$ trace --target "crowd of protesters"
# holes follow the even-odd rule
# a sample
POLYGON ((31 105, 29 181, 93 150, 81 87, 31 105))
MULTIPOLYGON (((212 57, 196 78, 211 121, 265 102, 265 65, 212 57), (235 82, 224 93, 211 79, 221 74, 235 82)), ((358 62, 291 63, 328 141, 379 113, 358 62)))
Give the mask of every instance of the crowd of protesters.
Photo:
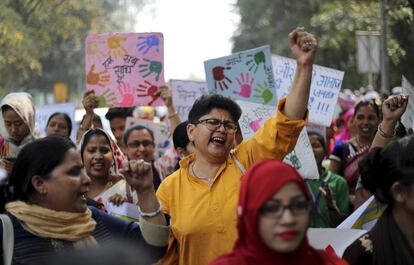
POLYGON ((3 247, 0 251, 2 264, 66 264, 71 257, 81 263, 98 264, 177 264, 183 265, 268 264, 414 264, 414 139, 410 130, 402 125, 401 118, 407 107, 408 97, 395 90, 393 95, 380 95, 372 90, 345 91, 338 102, 342 111, 327 130, 327 137, 315 131, 308 134, 318 170, 319 179, 303 179, 295 169, 281 161, 295 146, 300 133, 308 121, 307 104, 309 97, 313 66, 318 46, 315 36, 298 27, 288 35, 288 43, 298 66, 288 96, 279 100, 274 113, 251 138, 242 140, 238 123, 242 110, 235 101, 220 95, 206 95, 195 100, 186 121, 181 121, 173 103, 170 88, 161 85, 157 93, 166 105, 172 147, 157 159, 154 131, 142 125, 128 127, 126 121, 131 112, 125 108, 110 108, 106 114, 114 139, 103 129, 101 120, 94 112, 98 102, 93 91, 85 92, 82 102, 86 112, 80 124, 75 144, 69 138, 74 127, 67 114, 56 112, 49 117, 43 138, 39 135, 35 119, 35 107, 28 93, 10 93, 1 100, 0 125, 1 144, 0 181, 1 235, 3 247), (340 258, 332 251, 312 247, 307 235, 308 228, 335 228, 372 196, 379 207, 371 230, 355 240, 340 258), (125 203, 133 205, 139 213, 139 221, 108 214, 107 205, 121 206, 125 203))

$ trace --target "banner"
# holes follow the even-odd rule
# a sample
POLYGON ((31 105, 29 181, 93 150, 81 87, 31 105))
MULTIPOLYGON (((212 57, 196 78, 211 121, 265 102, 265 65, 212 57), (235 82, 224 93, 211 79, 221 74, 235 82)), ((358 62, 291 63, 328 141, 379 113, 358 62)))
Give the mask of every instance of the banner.
POLYGON ((264 46, 244 51, 220 58, 208 60, 204 62, 207 83, 209 91, 227 96, 233 99, 246 101, 274 106, 276 106, 277 98, 275 91, 275 84, 273 74, 272 62, 270 46, 264 46))
MULTIPOLYGON (((313 65, 311 88, 308 104, 308 108, 310 113, 309 120, 310 122, 326 126, 330 126, 342 83, 344 72, 316 65, 313 65)), ((277 55, 273 55, 272 58, 274 72, 276 93, 278 98, 281 98, 286 96, 290 90, 296 70, 296 64, 295 60, 277 55)))
POLYGON ((170 80, 170 87, 172 94, 174 105, 180 117, 181 121, 185 121, 188 120, 188 114, 195 100, 203 95, 207 95, 208 93, 207 84, 204 82, 191 81, 181 80, 170 80))
POLYGON ((72 122, 72 131, 70 137, 72 141, 76 141, 76 134, 77 128, 75 120, 75 110, 76 108, 75 103, 63 103, 61 104, 57 104, 42 106, 36 106, 36 121, 40 132, 42 136, 46 136, 45 128, 46 130, 47 121, 52 114, 57 112, 61 112, 67 114, 70 118, 72 122))
POLYGON ((367 232, 366 230, 350 229, 321 228, 309 228, 307 232, 307 236, 310 244, 313 248, 325 250, 329 245, 334 249, 337 256, 341 257, 348 246, 367 232))
POLYGON ((111 33, 102 35, 92 34, 88 35, 85 42, 86 64, 86 90, 94 90, 99 102, 98 107, 111 106, 121 107, 138 106, 158 106, 164 103, 157 92, 160 85, 164 85, 163 37, 162 33, 111 33))
POLYGON ((169 129, 166 124, 161 123, 157 123, 147 120, 139 119, 131 117, 128 117, 126 122, 126 126, 127 130, 130 127, 137 125, 141 125, 151 129, 154 134, 154 140, 156 148, 155 155, 156 159, 162 156, 165 152, 167 148, 168 148, 173 145, 172 144, 169 139, 169 129))
POLYGON ((407 129, 409 128, 414 129, 414 88, 404 76, 402 78, 402 82, 403 92, 404 94, 409 95, 408 104, 406 110, 402 116, 401 121, 403 124, 407 129))
POLYGON ((304 127, 299 136, 295 147, 293 151, 285 156, 283 162, 289 164, 295 168, 300 174, 303 178, 308 179, 319 179, 319 174, 316 162, 307 132, 306 127, 304 127))

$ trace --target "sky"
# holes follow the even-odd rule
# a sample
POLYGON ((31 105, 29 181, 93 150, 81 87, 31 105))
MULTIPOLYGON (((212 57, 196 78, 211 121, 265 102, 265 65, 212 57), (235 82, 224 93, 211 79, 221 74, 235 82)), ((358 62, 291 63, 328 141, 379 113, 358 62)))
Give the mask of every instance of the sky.
POLYGON ((164 35, 164 72, 165 80, 174 79, 192 79, 205 80, 205 75, 203 62, 206 60, 221 57, 231 54, 232 45, 231 38, 236 30, 240 18, 234 6, 235 0, 156 0, 151 3, 146 5, 137 15, 137 21, 135 27, 136 32, 162 32, 164 35))

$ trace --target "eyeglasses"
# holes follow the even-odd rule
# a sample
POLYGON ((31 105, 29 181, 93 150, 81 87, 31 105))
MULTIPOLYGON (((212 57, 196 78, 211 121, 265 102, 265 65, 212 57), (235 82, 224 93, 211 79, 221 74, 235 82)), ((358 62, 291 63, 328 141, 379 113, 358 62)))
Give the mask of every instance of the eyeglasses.
POLYGON ((280 218, 283 216, 285 209, 289 209, 292 215, 296 216, 308 214, 310 210, 310 201, 301 199, 301 200, 291 202, 289 205, 282 205, 280 202, 276 201, 271 201, 263 205, 259 210, 260 214, 267 217, 276 218, 280 218))
POLYGON ((134 141, 126 144, 130 148, 137 148, 141 145, 145 148, 149 146, 155 144, 152 141, 148 140, 145 140, 141 141, 134 141))
POLYGON ((227 133, 232 134, 236 132, 237 130, 237 125, 235 122, 229 121, 225 121, 223 122, 217 119, 203 119, 205 120, 200 120, 193 124, 203 124, 211 131, 215 131, 221 127, 221 125, 223 125, 227 133))

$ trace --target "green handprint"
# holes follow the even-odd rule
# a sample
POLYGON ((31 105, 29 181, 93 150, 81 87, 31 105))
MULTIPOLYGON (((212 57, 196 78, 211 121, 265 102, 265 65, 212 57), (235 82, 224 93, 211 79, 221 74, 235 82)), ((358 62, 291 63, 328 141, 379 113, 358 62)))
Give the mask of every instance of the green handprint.
POLYGON ((263 85, 259 84, 258 85, 254 90, 256 92, 253 96, 256 98, 262 98, 265 104, 269 103, 273 98, 273 92, 271 91, 269 86, 267 82, 265 81, 264 80, 263 85))
POLYGON ((246 64, 248 67, 251 63, 251 65, 249 69, 250 72, 254 67, 254 73, 256 73, 260 64, 262 63, 265 64, 265 55, 263 51, 261 51, 253 55, 247 55, 247 57, 254 57, 247 61, 246 64))
POLYGON ((110 89, 108 88, 103 92, 104 93, 96 97, 97 102, 97 106, 98 108, 107 107, 111 107, 117 98, 116 97, 114 93, 115 92, 110 91, 110 89))
POLYGON ((299 170, 302 166, 302 165, 298 157, 297 156, 295 151, 292 152, 285 157, 286 160, 297 170, 299 170))
POLYGON ((144 58, 143 60, 147 62, 147 64, 140 64, 139 67, 141 70, 139 71, 140 73, 145 73, 144 75, 142 77, 144 78, 148 76, 153 73, 157 74, 156 75, 154 80, 159 81, 159 76, 162 71, 162 69, 163 67, 161 62, 148 60, 149 59, 144 58), (145 72, 148 72, 146 73, 145 72))

